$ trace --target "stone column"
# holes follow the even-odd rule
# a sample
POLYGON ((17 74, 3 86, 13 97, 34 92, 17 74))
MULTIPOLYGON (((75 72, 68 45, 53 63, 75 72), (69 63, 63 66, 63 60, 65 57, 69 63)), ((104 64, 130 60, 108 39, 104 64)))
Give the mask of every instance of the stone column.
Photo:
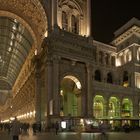
POLYGON ((57 9, 58 4, 58 0, 52 0, 52 8, 53 22, 53 26, 56 25, 57 25, 57 11, 58 7, 57 9))
POLYGON ((72 11, 69 11, 68 16, 68 31, 72 32, 72 11))
POLYGON ((39 69, 40 65, 39 67, 39 62, 38 58, 36 58, 35 63, 35 109, 36 113, 35 114, 35 118, 36 122, 41 122, 41 84, 40 73, 39 69))
POLYGON ((59 60, 60 58, 56 56, 54 56, 53 61, 53 93, 54 105, 54 109, 53 107, 54 111, 54 115, 57 116, 61 115, 60 114, 60 100, 59 97, 60 99, 59 95, 60 97, 59 93, 60 95, 59 91, 60 93, 59 86, 60 85, 59 81, 60 83, 59 78, 59 60))
POLYGON ((91 36, 91 0, 87 0, 87 36, 91 36))
POLYGON ((105 58, 105 53, 101 53, 103 54, 102 57, 102 61, 103 65, 106 65, 105 58))
POLYGON ((81 96, 81 116, 83 117, 87 116, 87 99, 86 88, 84 87, 82 87, 81 96))
POLYGON ((109 97, 105 98, 104 105, 104 113, 103 117, 106 118, 108 117, 109 107, 109 98, 107 98, 109 97))
POLYGON ((130 50, 132 53, 132 60, 134 63, 137 62, 137 48, 136 50, 137 46, 135 45, 133 45, 130 49, 130 50))
POLYGON ((52 92, 53 94, 52 89, 52 82, 53 84, 52 79, 52 63, 51 56, 47 56, 46 60, 44 64, 45 68, 45 72, 44 77, 45 75, 45 82, 44 80, 45 86, 44 84, 44 89, 45 99, 46 97, 45 102, 46 100, 45 106, 46 104, 45 109, 45 113, 44 111, 45 115, 44 113, 45 116, 46 126, 50 126, 50 118, 49 116, 53 115, 53 99, 52 92))
POLYGON ((123 102, 122 104, 123 100, 123 97, 121 97, 120 100, 120 118, 122 118, 122 108, 123 102))
POLYGON ((93 83, 92 78, 93 66, 91 64, 87 64, 87 114, 89 117, 93 116, 93 93, 92 95, 93 91, 93 83))
POLYGON ((136 118, 138 118, 139 114, 139 107, 138 98, 136 96, 133 101, 132 99, 133 109, 133 116, 136 118))
POLYGON ((57 23, 58 21, 58 25, 62 30, 62 10, 58 9, 61 11, 58 11, 58 20, 57 23))
POLYGON ((79 18, 79 34, 81 35, 85 35, 84 24, 84 19, 81 15, 79 18))
POLYGON ((109 64, 108 62, 109 66, 113 66, 112 65, 111 63, 113 62, 111 62, 112 58, 111 54, 109 54, 109 61, 108 59, 109 64))
POLYGON ((99 51, 96 51, 96 61, 98 65, 99 63, 99 51))
POLYGON ((46 109, 47 117, 49 115, 53 115, 53 110, 51 110, 51 105, 50 107, 51 103, 50 105, 51 99, 53 101, 52 91, 53 93, 52 88, 52 83, 53 85, 52 78, 53 78, 52 75, 52 62, 51 58, 47 58, 45 65, 45 88, 47 96, 47 104, 46 102, 47 106, 47 111, 46 109))
POLYGON ((120 117, 120 111, 121 107, 120 100, 118 100, 116 104, 116 110, 117 108, 116 113, 117 117, 121 118, 120 117))

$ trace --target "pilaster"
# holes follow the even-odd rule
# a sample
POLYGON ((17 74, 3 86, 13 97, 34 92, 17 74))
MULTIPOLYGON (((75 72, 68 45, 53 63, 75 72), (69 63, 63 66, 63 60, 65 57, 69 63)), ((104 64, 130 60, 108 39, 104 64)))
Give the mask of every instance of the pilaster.
POLYGON ((54 107, 51 106, 51 100, 53 100, 52 91, 52 82, 53 84, 52 79, 52 62, 51 58, 47 58, 46 62, 45 63, 45 88, 47 96, 47 111, 46 109, 47 115, 52 115, 53 114, 53 110, 50 109, 54 107))
POLYGON ((83 117, 87 116, 87 99, 86 90, 83 86, 82 88, 81 95, 81 116, 83 117))
POLYGON ((87 0, 87 36, 90 36, 91 34, 91 0, 87 0))
POLYGON ((133 101, 134 105, 133 103, 133 117, 138 118, 139 116, 139 111, 138 98, 136 96, 133 101))
POLYGON ((103 117, 106 118, 108 117, 109 107, 109 97, 106 97, 104 103, 104 108, 103 117))
POLYGON ((58 7, 57 9, 58 4, 58 0, 52 0, 52 9, 53 21, 52 22, 54 27, 54 25, 58 25, 57 20, 57 15, 58 17, 57 12, 58 7))
POLYGON ((93 70, 93 66, 91 64, 87 64, 87 115, 89 116, 93 116, 93 93, 92 95, 93 90, 92 75, 93 70))
POLYGON ((41 120, 41 82, 40 75, 39 64, 39 60, 37 57, 35 60, 35 109, 36 113, 35 114, 35 118, 36 122, 40 122, 41 120))
POLYGON ((60 83, 59 78, 59 64, 60 58, 58 56, 54 56, 53 59, 53 94, 54 104, 53 111, 54 109, 54 114, 55 116, 59 116, 60 114, 60 100, 59 97, 60 99, 59 95, 60 97, 59 93, 60 95, 59 91, 60 93, 59 86, 60 85, 59 81, 60 83))

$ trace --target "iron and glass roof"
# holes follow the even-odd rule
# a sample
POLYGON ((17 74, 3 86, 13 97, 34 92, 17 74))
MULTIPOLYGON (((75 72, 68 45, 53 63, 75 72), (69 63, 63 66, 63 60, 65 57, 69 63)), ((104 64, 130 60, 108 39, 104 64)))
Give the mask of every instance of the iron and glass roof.
POLYGON ((6 17, 0 17, 0 90, 9 90, 14 84, 17 77, 19 73, 32 46, 33 42, 33 40, 30 34, 25 27, 21 24, 15 19, 11 19, 6 17))

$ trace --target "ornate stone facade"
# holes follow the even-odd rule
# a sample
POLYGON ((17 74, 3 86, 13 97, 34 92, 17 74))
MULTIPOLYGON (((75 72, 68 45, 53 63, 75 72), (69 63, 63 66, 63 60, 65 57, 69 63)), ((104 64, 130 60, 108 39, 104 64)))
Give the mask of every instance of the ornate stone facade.
POLYGON ((137 25, 127 26, 128 30, 118 35, 110 45, 99 42, 93 39, 90 35, 91 26, 90 25, 90 0, 63 0, 53 1, 50 4, 50 0, 43 1, 31 0, 12 0, 8 1, 4 0, 0 2, 0 16, 6 16, 17 19, 28 29, 34 40, 34 43, 30 52, 29 53, 27 58, 23 65, 21 70, 12 89, 13 96, 8 100, 4 106, 0 108, 2 113, 0 117, 4 120, 16 115, 21 121, 26 122, 30 120, 48 124, 50 120, 64 118, 80 118, 109 119, 138 119, 140 112, 140 81, 139 62, 140 58, 139 39, 139 31, 140 27, 137 25), (48 34, 45 38, 44 34, 48 29, 48 34), (67 19, 63 15, 69 15, 67 19), (46 7, 50 7, 49 11, 46 7))

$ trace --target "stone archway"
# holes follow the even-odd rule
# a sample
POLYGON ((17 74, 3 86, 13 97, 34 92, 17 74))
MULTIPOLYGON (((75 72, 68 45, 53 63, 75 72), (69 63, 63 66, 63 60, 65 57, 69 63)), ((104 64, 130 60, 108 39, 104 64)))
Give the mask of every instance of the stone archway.
POLYGON ((60 115, 63 116, 69 116, 67 115, 76 116, 80 116, 81 114, 81 89, 82 87, 80 82, 75 76, 67 75, 69 76, 65 76, 62 80, 61 82, 60 99, 60 115))

